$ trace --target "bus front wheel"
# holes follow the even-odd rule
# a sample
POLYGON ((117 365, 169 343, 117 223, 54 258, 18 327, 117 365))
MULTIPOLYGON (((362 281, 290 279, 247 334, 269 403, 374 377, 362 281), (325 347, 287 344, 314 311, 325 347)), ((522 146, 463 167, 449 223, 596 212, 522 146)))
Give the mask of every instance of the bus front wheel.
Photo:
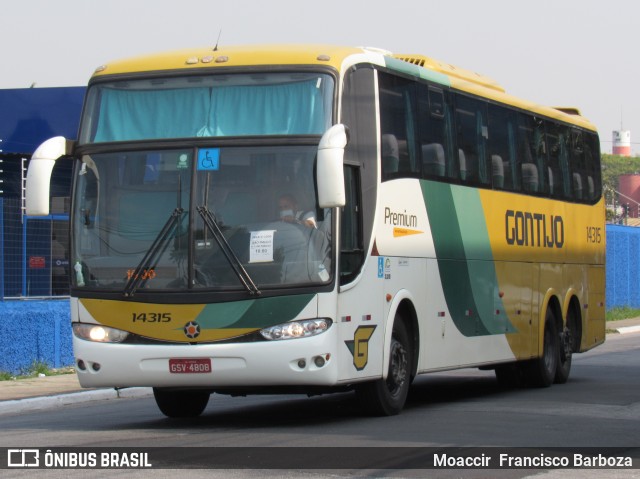
POLYGON ((210 395, 209 391, 191 390, 173 390, 161 388, 153 388, 154 397, 158 407, 165 416, 172 418, 180 418, 197 417, 203 412, 208 403, 210 395))
POLYGON ((396 318, 392 334, 390 352, 389 368, 386 380, 382 379, 358 385, 356 389, 356 394, 359 402, 366 412, 373 415, 382 416, 396 415, 400 413, 406 401, 411 381, 411 369, 413 353, 406 326, 401 318, 396 318))

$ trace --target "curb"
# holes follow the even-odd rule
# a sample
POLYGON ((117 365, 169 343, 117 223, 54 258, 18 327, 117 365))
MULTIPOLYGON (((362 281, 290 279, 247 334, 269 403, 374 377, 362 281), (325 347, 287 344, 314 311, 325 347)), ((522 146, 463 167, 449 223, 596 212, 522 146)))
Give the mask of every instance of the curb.
POLYGON ((620 334, 635 333, 640 332, 640 325, 636 325, 638 326, 633 326, 621 327, 614 329, 620 334))
POLYGON ((123 399, 130 398, 151 397, 153 393, 151 388, 135 387, 137 388, 117 389, 104 389, 78 392, 49 396, 28 398, 4 401, 0 402, 0 415, 29 411, 33 411, 58 407, 73 404, 112 399, 123 399))

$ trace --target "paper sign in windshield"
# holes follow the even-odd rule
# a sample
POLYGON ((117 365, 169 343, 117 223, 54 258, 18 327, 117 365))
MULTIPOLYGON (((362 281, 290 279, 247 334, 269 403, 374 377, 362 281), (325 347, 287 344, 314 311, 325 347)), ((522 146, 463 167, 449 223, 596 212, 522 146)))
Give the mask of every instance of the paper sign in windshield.
POLYGON ((273 261, 274 241, 274 236, 275 230, 262 230, 260 231, 252 231, 250 239, 250 256, 249 263, 271 262, 273 261))

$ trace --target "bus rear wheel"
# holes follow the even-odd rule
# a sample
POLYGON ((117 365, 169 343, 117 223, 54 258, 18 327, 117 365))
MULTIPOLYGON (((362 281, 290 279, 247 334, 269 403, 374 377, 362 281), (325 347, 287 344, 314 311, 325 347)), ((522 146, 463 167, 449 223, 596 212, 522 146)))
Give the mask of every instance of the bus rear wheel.
POLYGON ((562 384, 566 383, 569 377, 572 363, 572 355, 574 351, 578 351, 580 346, 580 333, 581 329, 579 325, 580 321, 580 307, 576 304, 571 304, 567 314, 566 325, 559 336, 559 360, 555 378, 555 383, 562 384))
POLYGON ((560 337, 557 331, 555 316, 552 310, 548 307, 545 317, 545 322, 542 355, 529 363, 528 372, 528 379, 531 385, 538 387, 548 387, 554 382, 560 357, 559 346, 559 341, 560 337))
POLYGON ((563 384, 567 382, 569 377, 572 363, 573 341, 571 331, 569 328, 564 328, 563 332, 559 334, 559 348, 558 364, 554 382, 558 384, 563 384))
POLYGON ((207 405, 211 394, 207 391, 194 390, 175 390, 160 388, 153 388, 154 397, 158 407, 165 416, 172 418, 182 418, 197 417, 203 412, 207 405))
POLYGON ((401 318, 396 318, 392 334, 390 352, 389 368, 386 380, 382 379, 358 385, 356 389, 356 394, 359 402, 367 413, 378 416, 389 416, 399 414, 405 405, 411 381, 411 369, 413 354, 406 326, 401 318))

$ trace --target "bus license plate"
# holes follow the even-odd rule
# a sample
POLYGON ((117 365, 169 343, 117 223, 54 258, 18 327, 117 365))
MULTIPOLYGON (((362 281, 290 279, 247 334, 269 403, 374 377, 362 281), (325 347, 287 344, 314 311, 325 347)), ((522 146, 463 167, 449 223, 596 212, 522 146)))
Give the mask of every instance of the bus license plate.
POLYGON ((202 373, 209 373, 212 371, 210 358, 173 358, 169 360, 169 369, 170 373, 181 373, 185 374, 202 373))

